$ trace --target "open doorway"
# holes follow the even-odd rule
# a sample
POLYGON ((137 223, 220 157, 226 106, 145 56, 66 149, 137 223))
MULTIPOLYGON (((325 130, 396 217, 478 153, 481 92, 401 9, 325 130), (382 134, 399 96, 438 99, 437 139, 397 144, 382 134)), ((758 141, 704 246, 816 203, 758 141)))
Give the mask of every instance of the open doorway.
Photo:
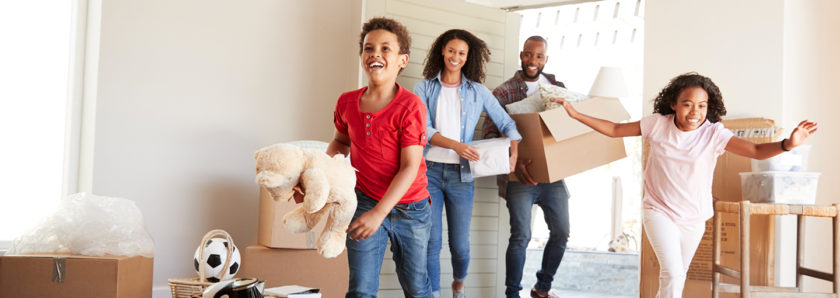
MULTIPOLYGON (((569 296, 579 293, 584 296, 601 295, 605 297, 638 296, 638 272, 641 235, 642 167, 641 160, 642 142, 640 137, 624 139, 628 157, 618 161, 566 178, 571 197, 569 203, 571 231, 566 253, 553 283, 554 288, 569 296)), ((548 60, 544 71, 555 75, 570 90, 587 94, 599 70, 603 66, 618 67, 623 71, 629 95, 619 98, 631 116, 630 121, 638 121, 642 115, 643 16, 644 0, 606 0, 518 10, 522 17, 520 28, 520 46, 529 36, 540 35, 548 40, 548 60)), ((543 247, 547 240, 549 232, 542 215, 542 210, 535 206, 532 227, 532 237, 527 258, 523 285, 535 283, 534 272, 540 268, 543 247)))

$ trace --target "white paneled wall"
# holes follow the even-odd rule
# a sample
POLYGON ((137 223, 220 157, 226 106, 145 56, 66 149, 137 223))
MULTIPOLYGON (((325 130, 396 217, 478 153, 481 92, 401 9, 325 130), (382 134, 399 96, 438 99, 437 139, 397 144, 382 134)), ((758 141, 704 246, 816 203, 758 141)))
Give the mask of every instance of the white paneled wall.
MULTIPOLYGON (((423 63, 431 45, 438 36, 449 29, 463 29, 471 32, 486 42, 491 50, 491 61, 487 64, 485 85, 491 90, 510 77, 518 67, 518 39, 520 15, 458 1, 378 0, 370 0, 365 3, 363 21, 376 16, 382 16, 394 18, 406 26, 412 37, 411 53, 408 66, 398 78, 398 83, 410 90, 422 79, 423 63)), ((503 294, 504 262, 504 253, 509 232, 507 211, 503 201, 498 197, 494 178, 481 178, 476 181, 475 203, 472 216, 470 237, 471 251, 471 260, 465 287, 468 297, 494 297, 503 294)), ((381 271, 379 297, 404 297, 395 270, 395 265, 388 250, 385 257, 381 271)), ((441 255, 441 297, 451 296, 452 269, 448 247, 446 228, 444 224, 443 248, 441 255)), ((476 139, 481 135, 476 132, 476 139)), ((477 127, 480 131, 481 121, 477 127)))

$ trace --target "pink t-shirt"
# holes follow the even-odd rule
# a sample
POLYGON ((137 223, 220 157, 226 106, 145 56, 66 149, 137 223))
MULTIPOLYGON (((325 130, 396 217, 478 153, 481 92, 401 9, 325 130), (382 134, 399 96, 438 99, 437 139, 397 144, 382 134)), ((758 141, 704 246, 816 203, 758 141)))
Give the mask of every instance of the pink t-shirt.
POLYGON ((651 114, 640 121, 641 135, 650 143, 650 150, 644 177, 644 208, 661 212, 677 222, 690 223, 703 222, 713 216, 712 196, 711 192, 714 170, 718 156, 722 154, 733 133, 720 123, 711 123, 707 120, 698 128, 688 132, 679 130, 674 122, 674 115, 651 114))

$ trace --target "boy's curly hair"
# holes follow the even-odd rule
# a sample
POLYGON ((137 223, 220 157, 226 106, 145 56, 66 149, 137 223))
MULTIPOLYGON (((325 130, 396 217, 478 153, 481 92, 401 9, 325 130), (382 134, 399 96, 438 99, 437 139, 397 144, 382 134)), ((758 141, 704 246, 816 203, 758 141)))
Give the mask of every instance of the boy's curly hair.
POLYGON ((364 24, 363 24, 359 42, 359 55, 361 55, 364 47, 364 41, 365 37, 369 32, 380 29, 390 32, 396 35, 400 47, 399 54, 410 54, 411 38, 408 31, 405 26, 393 19, 382 17, 374 17, 364 24))
POLYGON ((701 75, 695 72, 690 72, 678 76, 672 79, 666 87, 660 91, 658 95, 654 100, 654 112, 663 115, 673 114, 676 112, 670 107, 676 103, 679 94, 685 89, 691 87, 699 87, 705 90, 708 96, 708 103, 706 119, 713 123, 719 122, 722 116, 726 115, 726 109, 724 105, 722 95, 717 85, 709 78, 701 75))
POLYGON ((444 68, 444 59, 442 53, 443 49, 450 40, 457 39, 466 42, 468 46, 468 52, 466 62, 460 71, 469 79, 476 82, 483 83, 485 76, 485 63, 489 61, 491 55, 489 48, 485 42, 471 33, 467 31, 459 29, 453 29, 445 32, 436 39, 429 50, 425 63, 423 74, 426 79, 431 79, 437 76, 444 68))

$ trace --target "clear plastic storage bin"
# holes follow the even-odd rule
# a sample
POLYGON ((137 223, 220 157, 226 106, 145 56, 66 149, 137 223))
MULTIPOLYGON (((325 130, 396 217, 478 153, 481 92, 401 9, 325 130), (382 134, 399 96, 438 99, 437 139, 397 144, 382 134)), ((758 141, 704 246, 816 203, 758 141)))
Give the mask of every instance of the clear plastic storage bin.
POLYGON ((742 199, 753 202, 764 203, 807 204, 814 204, 816 199, 817 184, 820 173, 808 172, 745 172, 740 174, 741 180, 742 199))
POLYGON ((764 160, 759 160, 753 159, 751 162, 751 168, 753 172, 771 171, 792 172, 803 172, 807 171, 808 165, 808 158, 811 147, 811 145, 800 145, 792 150, 764 160))

